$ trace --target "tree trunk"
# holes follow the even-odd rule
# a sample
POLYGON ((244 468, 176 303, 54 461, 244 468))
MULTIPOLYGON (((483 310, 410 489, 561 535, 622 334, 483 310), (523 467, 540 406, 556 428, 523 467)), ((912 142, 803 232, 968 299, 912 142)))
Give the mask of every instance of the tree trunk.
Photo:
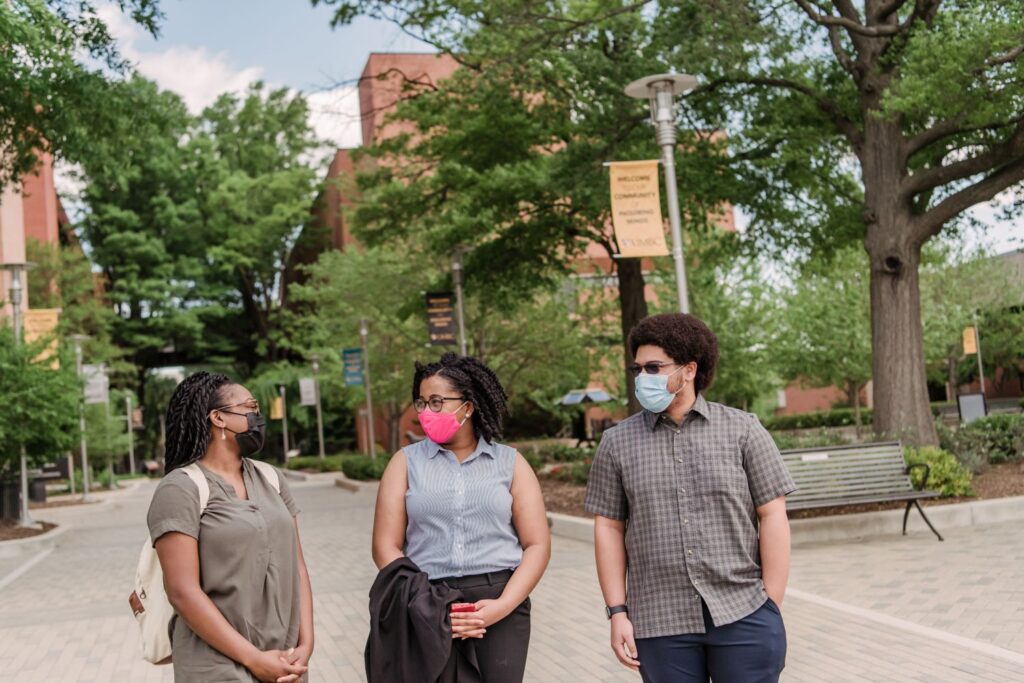
POLYGON ((948 402, 952 403, 956 401, 959 373, 958 364, 959 366, 959 346, 954 345, 950 347, 947 359, 947 386, 946 390, 948 402))
POLYGON ((900 122, 881 114, 881 97, 888 83, 888 75, 866 78, 864 145, 858 150, 865 190, 864 209, 865 245, 870 261, 873 390, 874 394, 874 431, 877 437, 897 439, 914 446, 938 445, 938 438, 930 409, 924 355, 919 282, 920 254, 926 235, 915 235, 912 223, 913 205, 899 192, 907 170, 903 155, 905 145, 900 122))
POLYGON ((895 438, 913 446, 938 445, 938 438, 930 409, 925 368, 920 307, 919 272, 920 246, 903 244, 891 237, 899 236, 902 230, 890 224, 891 229, 883 233, 877 225, 868 232, 867 247, 871 263, 871 309, 874 393, 874 432, 880 438, 895 438))
POLYGON ((395 453, 401 446, 401 435, 400 428, 403 411, 401 405, 397 403, 388 403, 388 424, 389 428, 388 441, 388 445, 389 453, 395 453))
POLYGON ((862 424, 860 398, 859 393, 862 386, 855 381, 848 379, 847 384, 848 403, 852 406, 854 412, 855 430, 856 438, 859 442, 862 437, 862 424))
POLYGON ((630 331, 637 323, 648 315, 648 308, 645 296, 645 282, 642 270, 642 260, 630 258, 615 259, 619 288, 619 297, 623 346, 625 389, 629 413, 633 414, 640 411, 641 407, 635 396, 634 387, 634 378, 627 368, 635 361, 628 345, 628 336, 630 331))

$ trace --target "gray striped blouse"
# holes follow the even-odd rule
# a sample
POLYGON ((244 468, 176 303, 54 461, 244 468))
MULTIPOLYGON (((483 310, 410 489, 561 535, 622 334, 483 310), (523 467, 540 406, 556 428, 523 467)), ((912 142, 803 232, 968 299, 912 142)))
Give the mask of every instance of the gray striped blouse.
POLYGON ((519 567, 522 556, 522 548, 512 521, 512 496, 510 491, 516 457, 514 448, 481 440, 471 456, 460 464, 452 452, 427 439, 403 448, 407 460, 408 488, 406 495, 407 529, 404 553, 431 579, 467 576, 519 567))

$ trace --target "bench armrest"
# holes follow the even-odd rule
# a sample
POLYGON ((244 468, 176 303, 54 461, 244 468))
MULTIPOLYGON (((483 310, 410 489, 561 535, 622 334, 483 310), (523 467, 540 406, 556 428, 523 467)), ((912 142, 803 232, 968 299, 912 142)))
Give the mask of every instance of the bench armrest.
POLYGON ((923 492, 927 487, 928 481, 930 474, 930 466, 926 463, 916 463, 907 466, 905 471, 908 477, 915 468, 924 468, 925 472, 920 486, 916 489, 923 492))

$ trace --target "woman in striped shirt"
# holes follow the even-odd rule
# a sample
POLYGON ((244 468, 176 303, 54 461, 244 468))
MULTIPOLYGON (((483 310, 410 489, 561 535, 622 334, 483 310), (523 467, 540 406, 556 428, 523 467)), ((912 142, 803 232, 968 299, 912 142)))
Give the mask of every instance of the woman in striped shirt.
POLYGON ((530 632, 530 593, 542 576, 550 557, 550 538, 540 485, 531 467, 515 449, 498 443, 508 399, 494 372, 474 358, 447 353, 437 363, 417 364, 411 394, 427 439, 397 451, 382 477, 376 507, 373 535, 373 558, 379 569, 403 556, 410 558, 434 583, 443 583, 462 592, 466 601, 474 603, 475 611, 451 613, 454 646, 441 682, 457 681, 459 671, 475 659, 484 683, 520 683, 523 679, 530 632))

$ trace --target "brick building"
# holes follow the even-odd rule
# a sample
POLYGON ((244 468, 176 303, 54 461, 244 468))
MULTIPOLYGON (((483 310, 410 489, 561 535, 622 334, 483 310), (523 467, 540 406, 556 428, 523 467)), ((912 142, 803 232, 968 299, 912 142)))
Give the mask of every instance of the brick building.
MULTIPOLYGON (((37 170, 21 179, 20 183, 7 185, 0 193, 0 263, 21 263, 26 261, 26 246, 29 241, 34 241, 47 245, 58 245, 63 241, 74 240, 73 234, 68 230, 69 222, 60 202, 55 187, 52 155, 42 153, 37 170)), ((3 307, 0 311, 5 317, 12 313, 8 294, 11 283, 11 274, 5 271, 0 273, 0 298, 3 302, 3 307)), ((21 309, 26 310, 31 306, 28 296, 26 277, 22 276, 23 293, 21 309)))

